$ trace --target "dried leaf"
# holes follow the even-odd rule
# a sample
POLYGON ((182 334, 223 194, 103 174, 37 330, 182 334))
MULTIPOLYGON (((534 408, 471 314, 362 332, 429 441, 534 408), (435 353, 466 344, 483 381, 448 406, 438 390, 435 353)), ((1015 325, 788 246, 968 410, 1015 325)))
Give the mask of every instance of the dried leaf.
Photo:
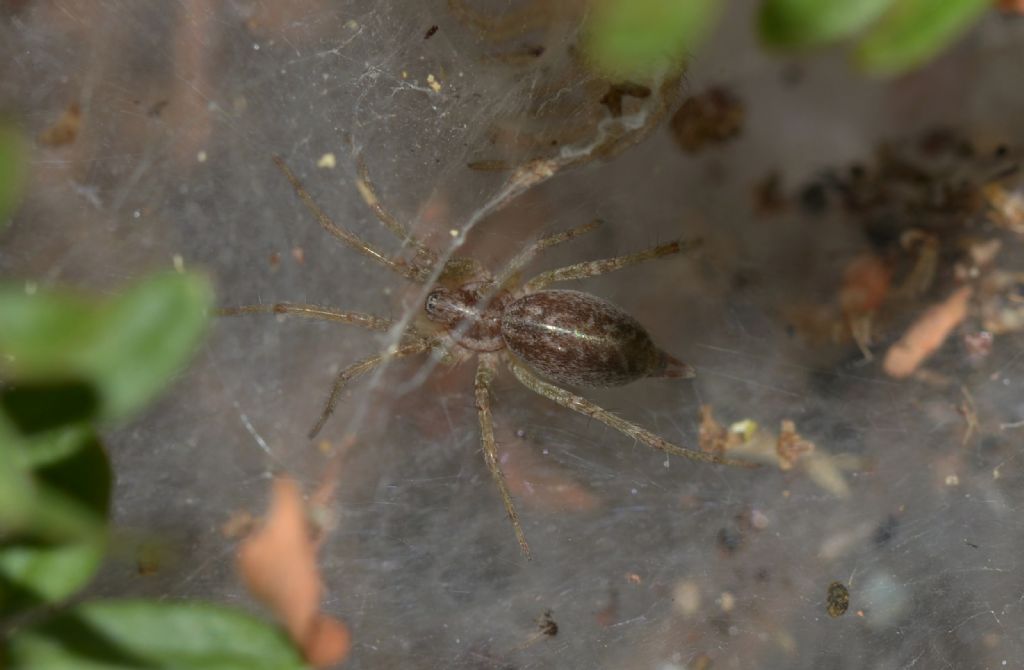
POLYGON ((943 344, 951 331, 965 319, 972 290, 968 285, 956 290, 944 301, 931 307, 923 313, 895 344, 891 346, 886 355, 883 365, 884 372, 895 378, 905 378, 913 374, 922 363, 943 344))
POLYGON ((297 484, 290 479, 279 479, 274 483, 272 504, 263 526, 243 542, 238 555, 239 570, 249 590, 275 612, 296 644, 302 649, 307 660, 316 667, 326 667, 340 662, 348 655, 351 644, 349 631, 343 623, 324 614, 319 610, 323 587, 316 561, 317 546, 307 516, 306 508, 297 484))

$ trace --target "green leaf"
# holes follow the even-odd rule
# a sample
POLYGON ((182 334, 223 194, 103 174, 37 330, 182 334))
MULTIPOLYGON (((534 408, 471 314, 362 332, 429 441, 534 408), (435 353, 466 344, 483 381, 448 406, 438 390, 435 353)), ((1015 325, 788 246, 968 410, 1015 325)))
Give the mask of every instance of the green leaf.
POLYGON ((869 32, 859 45, 856 52, 856 60, 861 68, 870 73, 889 76, 901 73, 924 63, 952 42, 971 25, 992 5, 991 0, 896 0, 890 10, 869 32))
POLYGON ((708 31, 722 3, 718 0, 597 0, 591 7, 584 21, 582 47, 583 54, 590 67, 603 77, 618 82, 626 81, 643 84, 657 80, 669 72, 678 71, 685 65, 685 61, 700 40, 708 31))
POLYGON ((212 295, 208 282, 199 275, 168 273, 146 279, 112 300, 98 301, 60 291, 40 292, 30 296, 16 286, 0 287, 0 355, 5 357, 7 376, 18 382, 84 382, 92 385, 99 394, 97 419, 121 418, 149 402, 183 366, 196 346, 206 326, 212 295))
POLYGON ((0 120, 0 230, 4 227, 18 204, 28 175, 29 149, 29 144, 19 130, 11 123, 0 120))
POLYGON ((34 470, 44 470, 50 466, 54 466, 75 456, 77 452, 88 446, 90 441, 96 439, 92 429, 82 424, 70 426, 65 426, 45 432, 32 435, 31 439, 23 439, 20 451, 22 460, 25 466, 34 470))
POLYGON ((41 604, 59 601, 73 594, 85 585, 100 565, 106 546, 105 519, 110 499, 111 473, 106 456, 94 432, 85 426, 71 426, 26 438, 2 439, 2 435, 9 437, 14 433, 0 427, 0 442, 8 444, 15 468, 31 476, 28 489, 22 492, 30 512, 9 525, 0 524, 0 619, 41 604))
POLYGON ((141 601, 96 601, 80 605, 39 625, 14 633, 0 652, 5 653, 8 670, 125 670, 129 668, 144 668, 150 670, 285 670, 306 668, 299 653, 280 630, 257 619, 227 608, 199 603, 161 603, 141 601))
POLYGON ((111 469, 104 450, 94 431, 87 426, 73 426, 38 435, 26 440, 24 451, 33 466, 32 473, 37 486, 34 518, 29 532, 36 537, 50 541, 63 541, 69 539, 89 540, 104 535, 112 481, 111 469))
POLYGON ((30 474, 21 461, 21 455, 12 433, 0 424, 0 542, 11 530, 22 528, 31 517, 34 488, 30 474))
POLYGON ((46 431, 58 427, 81 423, 89 420, 97 415, 99 400, 96 391, 91 385, 80 382, 46 382, 42 383, 12 383, 0 393, 0 407, 10 419, 21 434, 28 435, 46 431))
POLYGON ((801 48, 816 46, 843 39, 859 32, 879 18, 894 0, 766 0, 761 7, 758 19, 760 35, 767 44, 780 47, 801 48))
POLYGON ((29 545, 17 545, 0 548, 0 620, 35 607, 64 600, 82 589, 91 579, 102 561, 106 546, 103 542, 84 543, 36 547, 29 545))

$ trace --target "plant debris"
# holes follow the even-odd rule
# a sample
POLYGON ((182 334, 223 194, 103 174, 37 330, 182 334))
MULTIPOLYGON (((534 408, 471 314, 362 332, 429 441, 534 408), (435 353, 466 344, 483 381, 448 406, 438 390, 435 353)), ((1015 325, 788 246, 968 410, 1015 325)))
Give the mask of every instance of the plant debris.
POLYGON ((927 309, 911 326, 897 342, 888 349, 882 366, 886 373, 895 378, 905 378, 911 376, 925 360, 935 352, 946 340, 949 335, 967 316, 968 304, 972 294, 971 286, 963 286, 956 290, 943 301, 927 309))
POLYGON ((854 456, 841 454, 833 455, 816 447, 814 443, 804 438, 798 433, 794 421, 786 419, 781 421, 779 434, 775 435, 769 431, 761 429, 757 422, 749 418, 738 421, 725 428, 714 419, 711 405, 701 406, 699 436, 699 445, 702 450, 759 462, 776 464, 781 470, 800 469, 817 485, 839 498, 847 498, 851 493, 842 471, 856 470, 862 467, 862 460, 854 456))
POLYGON ((610 114, 614 118, 618 118, 622 116, 623 110, 623 98, 628 96, 639 99, 644 99, 649 97, 652 92, 649 87, 637 84, 627 82, 622 84, 615 84, 610 86, 606 94, 598 101, 607 108, 610 114))
POLYGON ((804 210, 811 216, 838 215, 862 231, 868 248, 854 253, 844 264, 831 302, 785 306, 795 332, 811 343, 855 344, 868 362, 877 343, 886 347, 880 368, 895 379, 915 378, 942 387, 955 383, 950 370, 925 368, 926 362, 960 330, 956 362, 978 369, 988 359, 1001 335, 1024 331, 1024 275, 1009 264, 1019 255, 1024 237, 1024 176, 1021 172, 1021 153, 1004 145, 982 150, 957 131, 940 127, 905 141, 882 143, 870 162, 824 171, 797 192, 814 193, 814 208, 804 210))
POLYGON ((308 519, 307 509, 297 484, 293 480, 281 478, 274 482, 271 506, 262 526, 243 542, 238 553, 238 567, 247 588, 274 611, 294 642, 303 652, 307 660, 315 667, 327 667, 338 663, 348 656, 351 645, 351 636, 345 624, 319 611, 323 587, 316 560, 318 543, 308 519))
POLYGON ((72 102, 55 123, 43 131, 38 137, 40 144, 51 147, 59 147, 71 144, 77 139, 81 126, 82 114, 80 105, 76 102, 72 102))
POLYGON ((782 420, 780 430, 776 445, 776 452, 778 456, 779 468, 784 471, 793 469, 799 459, 806 454, 814 451, 815 447, 814 443, 805 439, 796 431, 795 424, 792 420, 782 420))
POLYGON ((965 425, 964 433, 961 444, 962 447, 967 447, 979 426, 979 422, 975 402, 973 396, 966 386, 961 386, 961 392, 963 399, 957 408, 958 412, 964 417, 965 425))
POLYGON ((688 98, 670 120, 670 127, 674 138, 682 150, 687 153, 697 153, 707 147, 722 144, 738 136, 742 129, 745 116, 743 103, 724 87, 716 86, 698 95, 688 98))
POLYGON ((827 613, 834 618, 841 616, 848 610, 850 597, 848 588, 842 583, 838 581, 834 581, 829 585, 826 602, 827 608, 827 613))

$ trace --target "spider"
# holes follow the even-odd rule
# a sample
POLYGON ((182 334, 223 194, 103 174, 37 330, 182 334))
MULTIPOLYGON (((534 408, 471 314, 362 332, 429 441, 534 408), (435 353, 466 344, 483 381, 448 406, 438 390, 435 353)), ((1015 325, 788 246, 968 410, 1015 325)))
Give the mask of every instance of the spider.
MULTIPOLYGON (((498 489, 523 556, 530 561, 531 552, 499 462, 492 417, 492 381, 503 363, 524 386, 564 407, 586 415, 650 447, 692 460, 744 467, 757 467, 752 463, 679 447, 642 427, 604 409, 562 386, 617 387, 645 377, 688 378, 695 376, 694 369, 656 346, 641 324, 621 308, 604 299, 581 291, 548 288, 553 284, 610 273, 652 259, 674 255, 698 245, 699 241, 674 241, 618 257, 583 262, 547 271, 521 283, 520 272, 542 251, 584 235, 600 225, 596 221, 538 239, 512 259, 503 271, 494 275, 473 258, 454 257, 444 262, 432 283, 439 261, 438 254, 418 240, 383 207, 360 156, 356 157, 359 193, 383 225, 413 250, 411 261, 392 257, 330 220, 281 157, 272 158, 309 211, 328 234, 411 282, 430 286, 423 304, 420 322, 406 327, 395 347, 347 366, 337 374, 323 410, 308 435, 313 440, 331 416, 347 383, 391 359, 437 351, 450 366, 476 359, 475 400, 485 463, 498 489)), ((217 309, 221 316, 267 313, 296 316, 356 325, 371 330, 387 332, 395 323, 387 318, 307 304, 280 302, 217 309)))

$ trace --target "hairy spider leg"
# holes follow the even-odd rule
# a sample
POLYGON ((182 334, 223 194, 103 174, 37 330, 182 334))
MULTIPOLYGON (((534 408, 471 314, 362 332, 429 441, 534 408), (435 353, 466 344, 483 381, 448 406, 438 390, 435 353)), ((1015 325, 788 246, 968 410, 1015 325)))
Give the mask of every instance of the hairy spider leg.
POLYGON ((318 320, 346 323, 360 326, 373 331, 386 332, 394 325, 392 320, 365 313, 344 311, 315 305, 283 302, 274 303, 245 305, 214 310, 217 316, 235 316, 260 313, 293 315, 318 320))
POLYGON ((482 354, 479 358, 479 362, 475 378, 475 397, 480 426, 482 448, 486 464, 502 498, 506 512, 511 522, 522 553, 527 560, 531 560, 531 553, 519 518, 498 459, 497 445, 494 436, 491 406, 491 383, 496 371, 497 354, 482 354))
POLYGON ((335 409, 342 390, 348 382, 368 372, 386 360, 393 358, 400 358, 424 352, 429 350, 438 344, 438 339, 421 339, 407 344, 401 345, 390 351, 368 357, 349 366, 340 371, 334 381, 331 391, 324 408, 318 420, 308 434, 310 440, 314 439, 319 433, 335 409))
POLYGON ((531 372, 513 356, 509 355, 508 366, 516 377, 524 386, 564 407, 595 419, 631 438, 653 448, 669 454, 680 456, 696 461, 747 468, 757 468, 758 464, 746 461, 731 459, 712 454, 679 447, 640 426, 619 417, 582 397, 560 387, 542 380, 531 372))
POLYGON ((496 281, 497 285, 503 287, 510 282, 516 279, 519 272, 543 251, 549 248, 572 240, 598 228, 603 222, 598 219, 562 232, 549 235, 540 238, 513 258, 502 271, 496 281))
POLYGON ((616 271, 645 261, 659 258, 690 250, 701 245, 703 240, 696 239, 687 241, 674 241, 622 256, 583 262, 544 272, 529 280, 524 287, 526 292, 538 291, 556 282, 594 277, 616 271))
POLYGON ((423 243, 409 231, 407 227, 389 212, 384 205, 370 176, 361 151, 357 151, 354 156, 357 168, 358 178, 356 184, 361 196, 378 220, 402 242, 410 245, 415 249, 417 264, 432 267, 437 263, 437 254, 423 243))
POLYGON ((310 212, 327 232, 358 252, 380 263, 391 270, 414 282, 425 283, 432 271, 432 267, 421 265, 411 265, 403 260, 395 260, 349 231, 336 225, 317 204, 297 177, 279 155, 273 155, 273 161, 289 181, 298 196, 310 212))

